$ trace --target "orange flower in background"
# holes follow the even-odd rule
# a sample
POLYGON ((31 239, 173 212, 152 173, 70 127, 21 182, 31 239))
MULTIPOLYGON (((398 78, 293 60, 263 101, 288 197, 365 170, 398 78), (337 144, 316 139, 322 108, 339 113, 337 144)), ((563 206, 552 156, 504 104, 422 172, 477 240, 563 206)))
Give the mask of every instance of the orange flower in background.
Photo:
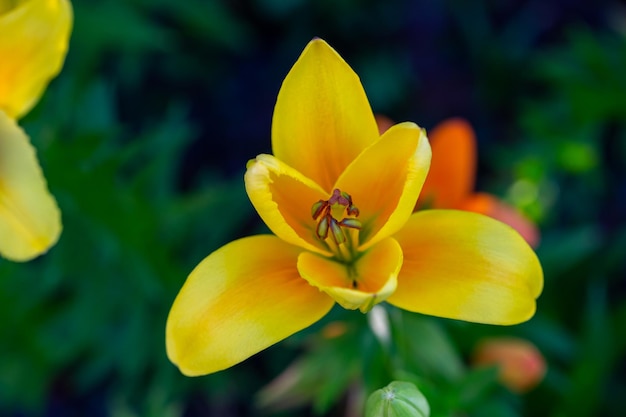
MULTIPOLYGON (((517 210, 499 199, 495 196, 487 193, 474 191, 477 160, 477 148, 475 135, 471 126, 466 120, 459 118, 451 118, 442 122, 429 131, 429 139, 432 151, 431 167, 419 198, 416 209, 430 208, 437 209, 456 209, 480 213, 506 223, 518 231, 530 245, 534 247, 538 245, 540 236, 537 227, 517 210)), ((383 116, 377 116, 377 122, 381 133, 387 130, 392 124, 391 120, 383 116)))
POLYGON ((483 341, 479 343, 473 355, 472 363, 477 366, 489 366, 496 365, 499 369, 499 379, 501 383, 512 391, 521 394, 529 391, 538 385, 543 379, 547 370, 545 359, 536 346, 527 340, 511 337, 494 337, 483 341))
POLYGON ((263 154, 248 162, 244 180, 247 193, 255 209, 274 235, 252 236, 232 241, 206 257, 190 274, 171 307, 166 326, 166 346, 169 359, 186 375, 202 375, 225 369, 323 318, 335 304, 366 313, 381 301, 409 311, 468 321, 502 325, 519 323, 532 317, 543 286, 543 274, 539 261, 527 242, 507 226, 485 216, 457 210, 413 210, 429 168, 431 152, 424 130, 409 122, 397 124, 381 135, 359 78, 335 50, 320 38, 310 42, 286 77, 279 92, 272 123, 272 155, 263 154))

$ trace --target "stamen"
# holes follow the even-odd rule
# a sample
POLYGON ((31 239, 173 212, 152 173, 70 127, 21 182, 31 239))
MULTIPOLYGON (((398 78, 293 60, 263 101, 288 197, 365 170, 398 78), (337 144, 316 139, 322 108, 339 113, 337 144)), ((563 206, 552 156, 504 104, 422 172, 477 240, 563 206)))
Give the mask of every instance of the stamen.
MULTIPOLYGON (((324 240, 326 239, 328 235, 329 225, 329 218, 325 215, 320 221, 316 230, 316 234, 319 239, 324 240)), ((335 219, 330 218, 333 220, 335 219)))
POLYGON ((328 202, 323 200, 319 200, 318 202, 314 203, 311 209, 313 219, 316 220, 320 215, 324 209, 326 209, 328 202))
POLYGON ((330 225, 330 229, 334 240, 337 245, 338 245, 342 244, 346 242, 346 237, 338 222, 333 218, 331 216, 330 225))
POLYGON ((316 230, 316 234, 319 239, 324 240, 328 237, 330 231, 334 241, 338 247, 347 241, 346 235, 342 228, 344 227, 352 229, 359 229, 363 226, 360 221, 356 219, 360 213, 358 209, 353 203, 352 198, 349 194, 334 188, 332 196, 327 200, 320 200, 312 205, 311 210, 312 219, 319 221, 316 230), (334 208, 336 215, 338 207, 343 207, 347 216, 352 216, 346 217, 339 221, 332 214, 334 208))
POLYGON ((342 226, 355 229, 360 229, 362 226, 361 222, 357 219, 353 218, 343 218, 339 223, 340 226, 342 226))

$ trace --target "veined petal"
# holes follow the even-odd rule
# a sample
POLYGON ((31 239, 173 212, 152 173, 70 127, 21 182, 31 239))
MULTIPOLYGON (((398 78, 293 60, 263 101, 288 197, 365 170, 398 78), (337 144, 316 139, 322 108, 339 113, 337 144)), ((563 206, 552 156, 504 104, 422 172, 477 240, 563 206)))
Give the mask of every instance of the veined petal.
POLYGON ((536 307, 535 301, 541 292, 543 284, 543 273, 536 255, 520 235, 508 226, 490 218, 474 213, 450 210, 423 210, 415 213, 400 232, 395 235, 404 252, 404 263, 398 279, 398 289, 387 301, 406 310, 437 316, 489 324, 516 324, 527 320, 533 316, 536 307))
POLYGON ((273 116, 272 135, 273 155, 315 181, 326 190, 330 190, 341 173, 358 154, 379 137, 375 119, 359 78, 343 59, 322 39, 314 39, 307 46, 284 80, 279 93, 273 116))
POLYGON ((540 234, 536 225, 513 207, 500 200, 495 196, 485 193, 473 193, 459 205, 459 209, 484 214, 495 219, 507 224, 512 227, 533 247, 537 247, 540 239, 540 234))
POLYGON ((403 258, 402 251, 398 243, 392 238, 387 238, 364 253, 351 264, 347 264, 309 252, 302 252, 299 257, 297 266, 301 276, 314 286, 325 292, 333 298, 343 307, 347 309, 359 309, 364 313, 370 310, 374 305, 383 301, 395 291, 397 284, 397 277, 401 267, 403 258))
POLYGON ((310 285, 297 274, 296 263, 300 249, 290 245, 271 235, 260 235, 233 241, 209 255, 191 273, 178 295, 169 314, 166 327, 166 345, 168 357, 186 375, 193 376, 211 373, 233 366, 254 354, 317 322, 329 311, 334 303, 331 298, 310 285))
POLYGON ((43 253, 58 240, 61 230, 60 213, 55 200, 48 190, 47 185, 33 148, 27 135, 4 112, 0 111, 0 255, 15 261, 27 261, 43 253))
POLYGON ((432 160, 429 172, 420 195, 418 205, 434 208, 456 208, 473 190, 475 181, 476 163, 476 142, 474 132, 470 124, 465 120, 458 118, 453 118, 440 123, 428 134, 432 150, 432 160))
POLYGON ((249 162, 244 180, 247 193, 253 205, 263 220, 273 233, 288 243, 310 250, 325 254, 331 254, 324 247, 322 241, 316 238, 315 232, 317 225, 311 214, 311 208, 313 204, 322 199, 328 199, 328 194, 321 187, 311 180, 273 156, 262 154, 249 162))
POLYGON ((13 118, 19 118, 30 110, 39 99, 48 83, 60 71, 67 51, 73 16, 70 2, 66 0, 30 0, 20 2, 13 8, 0 14, 0 75, 0 108, 13 118))
POLYGON ((354 203, 359 209, 362 226, 359 239, 363 249, 367 248, 401 229, 412 213, 428 171, 431 155, 429 143, 423 130, 413 123, 405 122, 394 126, 385 132, 380 139, 360 154, 348 167, 339 179, 335 187, 351 195, 354 203))

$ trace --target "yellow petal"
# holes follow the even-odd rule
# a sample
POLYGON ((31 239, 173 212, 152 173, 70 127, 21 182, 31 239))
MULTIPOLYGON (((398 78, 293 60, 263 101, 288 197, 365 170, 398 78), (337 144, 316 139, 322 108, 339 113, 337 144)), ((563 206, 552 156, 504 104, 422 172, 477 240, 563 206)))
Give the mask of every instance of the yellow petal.
POLYGON ((13 118, 19 118, 31 109, 39 99, 48 83, 60 71, 67 51, 72 22, 72 10, 69 0, 29 0, 20 2, 13 8, 5 8, 4 13, 0 13, 0 108, 13 118))
POLYGON ((376 122, 359 78, 334 49, 321 39, 314 39, 307 46, 285 79, 280 90, 273 116, 272 135, 273 152, 275 156, 316 182, 326 190, 330 192, 340 174, 359 153, 379 137, 376 122))
POLYGON ((329 311, 334 303, 332 299, 310 285, 297 274, 296 263, 300 249, 290 245, 271 235, 260 235, 233 241, 209 255, 193 270, 178 295, 170 311, 166 326, 166 345, 168 357, 186 375, 193 376, 211 373, 230 367, 318 321, 329 311))
POLYGON ((381 138, 359 155, 341 176, 335 187, 351 195, 354 204, 360 211, 359 219, 363 225, 359 237, 363 249, 367 248, 401 229, 412 213, 428 171, 431 155, 429 143, 423 130, 413 123, 406 122, 394 126, 385 132, 381 138))
POLYGON ((470 124, 462 118, 452 118, 440 123, 429 134, 432 151, 432 160, 429 173, 420 196, 420 206, 428 206, 434 208, 456 208, 473 189, 475 180, 476 164, 477 155, 475 134, 470 124))
POLYGON ((54 199, 48 191, 46 182, 28 137, 7 115, 0 111, 0 255, 15 261, 24 261, 29 260, 43 253, 58 240, 61 230, 60 212, 54 199))
POLYGON ((283 240, 296 246, 326 254, 331 254, 323 247, 323 242, 316 238, 315 232, 317 225, 311 214, 311 208, 313 204, 322 199, 328 199, 329 195, 315 183, 281 161, 271 155, 259 155, 256 159, 249 162, 247 171, 244 178, 247 193, 253 205, 263 220, 271 230, 275 234, 283 240))
POLYGON ((488 217, 474 213, 450 210, 424 210, 414 214, 406 225, 395 237, 401 245, 404 255, 404 263, 398 279, 398 289, 387 301, 406 310, 437 316, 490 324, 515 324, 528 320, 535 313, 535 300, 541 292, 543 284, 543 273, 536 255, 520 235, 508 226, 488 217))
POLYGON ((347 309, 359 309, 363 312, 369 311, 374 305, 387 299, 396 289, 398 273, 402 265, 402 251, 398 243, 392 238, 387 238, 371 248, 349 265, 318 255, 308 252, 302 252, 298 259, 298 271, 310 284, 325 292, 333 298, 343 307, 347 309))

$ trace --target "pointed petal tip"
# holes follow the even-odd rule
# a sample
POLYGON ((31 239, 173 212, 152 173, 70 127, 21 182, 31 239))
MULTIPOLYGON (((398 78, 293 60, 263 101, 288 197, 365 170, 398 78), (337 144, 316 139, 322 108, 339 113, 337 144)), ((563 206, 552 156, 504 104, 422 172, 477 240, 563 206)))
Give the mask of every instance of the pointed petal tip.
POLYGON ((444 209, 457 208, 466 197, 470 194, 474 187, 476 171, 477 155, 475 134, 470 124, 462 118, 446 119, 430 130, 428 135, 432 149, 432 161, 429 173, 418 204, 422 206, 428 201, 431 207, 444 209))
POLYGON ((322 39, 315 39, 309 42, 285 78, 278 95, 272 122, 272 149, 275 156, 317 183, 325 189, 330 190, 343 171, 362 151, 379 138, 378 131, 370 105, 358 75, 334 49, 322 39))

